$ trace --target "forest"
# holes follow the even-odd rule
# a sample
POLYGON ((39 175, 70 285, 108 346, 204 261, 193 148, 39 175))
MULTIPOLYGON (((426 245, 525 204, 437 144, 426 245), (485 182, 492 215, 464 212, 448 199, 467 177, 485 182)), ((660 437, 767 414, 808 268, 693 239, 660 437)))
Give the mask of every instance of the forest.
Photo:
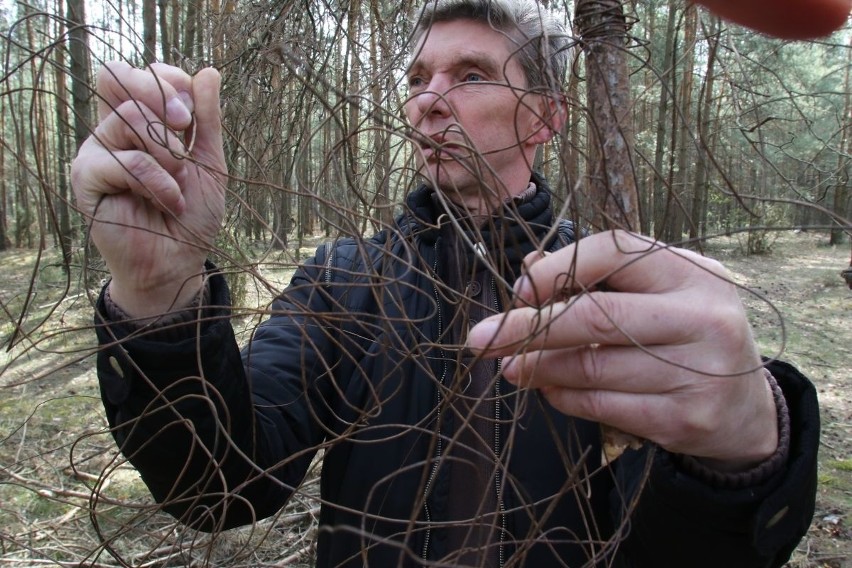
MULTIPOLYGON (((0 3, 0 259, 0 344, 5 352, 0 362, 0 563, 22 566, 157 566, 192 565, 298 565, 309 561, 317 511, 315 481, 278 518, 291 526, 273 554, 264 542, 280 525, 265 525, 217 543, 184 535, 150 503, 127 464, 119 459, 99 412, 90 310, 108 273, 88 237, 87 220, 78 213, 70 183, 70 164, 97 124, 96 76, 106 61, 120 60, 139 67, 161 61, 192 72, 211 65, 222 73, 221 101, 228 172, 226 220, 212 256, 227 274, 241 318, 238 334, 243 340, 263 314, 271 293, 285 284, 294 267, 322 242, 343 235, 368 235, 387 227, 418 179, 402 106, 408 94, 404 74, 410 50, 414 0, 255 0, 247 3, 234 0, 6 0, 0 3), (35 518, 53 523, 31 531, 25 529, 35 518)), ((724 245, 759 264, 783 239, 806 233, 819 246, 835 247, 832 288, 842 293, 840 273, 849 263, 852 222, 852 78, 852 27, 818 40, 788 41, 770 38, 726 22, 683 0, 540 0, 543 7, 559 15, 572 39, 571 65, 564 82, 569 114, 565 130, 537 156, 536 166, 550 181, 565 216, 593 230, 607 226, 597 175, 603 162, 600 138, 622 136, 626 144, 624 184, 605 184, 603 191, 627 191, 635 200, 635 210, 620 224, 668 243, 704 252, 724 245), (597 71, 587 46, 596 41, 612 46, 625 66, 614 134, 598 131, 595 102, 611 95, 590 79, 597 71), (592 4, 617 14, 602 35, 580 16, 592 4)), ((846 447, 835 455, 847 480, 852 467, 846 447)), ((848 362, 839 361, 839 374, 848 374, 848 362)), ((838 304, 848 314, 848 296, 838 304)))
MULTIPOLYGON (((0 99, 0 127, 4 133, 0 156, 0 248, 61 248, 69 267, 85 243, 85 224, 75 212, 68 181, 68 164, 97 121, 93 76, 104 61, 121 59, 139 67, 155 60, 177 65, 188 71, 214 65, 224 76, 222 97, 229 172, 229 235, 233 246, 258 242, 281 250, 316 233, 368 232, 373 220, 387 220, 414 176, 400 108, 406 93, 402 79, 413 4, 357 0, 347 3, 237 2, 233 0, 197 2, 120 0, 116 3, 32 2, 3 7, 3 95, 0 99)), ((638 197, 639 230, 670 243, 699 243, 714 235, 745 231, 748 252, 761 253, 767 245, 767 233, 795 227, 829 231, 832 244, 841 242, 849 225, 849 125, 852 103, 849 75, 852 37, 847 30, 815 42, 782 42, 731 26, 680 0, 625 3, 623 53, 630 82, 622 123, 632 143, 630 166, 638 197)), ((572 193, 576 215, 588 217, 592 208, 583 202, 591 155, 583 44, 578 38, 572 69, 565 81, 571 113, 565 134, 541 156, 540 167, 565 199, 572 193)), ((576 7, 569 2, 553 6, 571 30, 576 7)))

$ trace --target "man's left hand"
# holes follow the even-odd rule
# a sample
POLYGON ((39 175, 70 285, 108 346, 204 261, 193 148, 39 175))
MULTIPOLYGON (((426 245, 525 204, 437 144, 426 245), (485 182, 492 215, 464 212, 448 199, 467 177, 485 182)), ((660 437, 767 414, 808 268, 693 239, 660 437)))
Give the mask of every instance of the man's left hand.
POLYGON ((654 442, 672 452, 695 456, 722 470, 737 471, 760 463, 774 453, 778 445, 777 412, 737 289, 720 263, 686 250, 674 248, 631 233, 618 231, 595 234, 549 255, 531 254, 526 260, 526 273, 515 285, 515 308, 479 323, 469 334, 468 347, 483 356, 503 356, 503 376, 516 385, 539 389, 555 408, 566 414, 603 423, 654 442))

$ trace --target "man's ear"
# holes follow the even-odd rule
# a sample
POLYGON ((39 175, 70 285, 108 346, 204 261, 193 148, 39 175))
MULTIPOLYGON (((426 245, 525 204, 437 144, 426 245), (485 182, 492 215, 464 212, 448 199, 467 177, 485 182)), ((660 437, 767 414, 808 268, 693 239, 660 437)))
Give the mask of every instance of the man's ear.
POLYGON ((567 104, 565 96, 561 93, 550 92, 550 93, 538 95, 538 101, 534 108, 535 112, 533 119, 533 128, 529 141, 536 145, 543 144, 549 141, 559 132, 564 128, 567 118, 567 104))

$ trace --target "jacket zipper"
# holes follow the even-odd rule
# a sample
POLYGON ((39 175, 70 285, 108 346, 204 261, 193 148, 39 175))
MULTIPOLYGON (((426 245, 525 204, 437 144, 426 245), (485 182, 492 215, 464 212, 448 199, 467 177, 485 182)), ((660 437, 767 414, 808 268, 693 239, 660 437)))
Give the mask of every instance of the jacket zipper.
MULTIPOLYGON (((443 364, 442 375, 436 389, 436 444, 433 462, 427 482, 424 488, 423 499, 423 505, 427 526, 421 556, 425 562, 427 558, 431 535, 431 515, 428 504, 429 493, 437 473, 438 465, 442 455, 441 422, 442 414, 441 410, 442 400, 440 386, 444 384, 447 373, 447 363, 442 350, 443 364)), ((435 279, 433 283, 433 293, 435 297, 438 320, 438 338, 443 334, 443 313, 439 290, 435 279)), ((437 277, 438 259, 438 250, 439 238, 435 243, 434 248, 435 258, 433 264, 433 275, 437 277)))
MULTIPOLYGON (((500 530, 498 556, 499 567, 503 568, 505 564, 505 536, 507 525, 505 510, 505 504, 502 498, 502 475, 500 471, 500 456, 502 443, 500 429, 500 421, 501 417, 500 404, 501 390, 498 378, 494 386, 495 399, 494 418, 495 418, 493 447, 495 456, 495 490, 500 520, 500 530)), ((434 458, 428 480, 424 489, 424 510, 427 526, 421 557, 425 562, 427 558, 431 535, 431 515, 428 505, 428 495, 437 472, 438 464, 442 455, 441 424, 441 407, 442 401, 440 387, 444 382, 447 372, 447 364, 445 360, 440 381, 437 389, 436 402, 437 438, 434 458)), ((443 334, 443 311, 437 284, 433 281, 433 293, 435 297, 438 314, 438 337, 443 334)), ((492 275, 490 281, 494 312, 499 314, 500 308, 497 293, 496 282, 492 275)), ((437 275, 438 254, 438 244, 436 240, 435 249, 435 259, 433 263, 433 274, 437 275)), ((502 358, 497 358, 495 377, 500 373, 502 358)))
POLYGON ((329 289, 332 279, 332 267, 334 259, 334 245, 333 241, 328 241, 325 245, 327 257, 326 259, 325 268, 324 278, 326 289, 329 289))
MULTIPOLYGON (((500 459, 502 441, 500 424, 501 416, 500 406, 501 402, 501 392, 499 375, 501 370, 502 358, 496 360, 494 392, 495 396, 494 419, 495 417, 494 431, 495 481, 495 490, 500 520, 500 529, 498 555, 498 563, 500 568, 505 565, 505 555, 504 544, 507 525, 505 510, 505 504, 502 497, 502 479, 500 459)), ((490 279, 493 302, 495 313, 499 313, 500 309, 497 293, 496 283, 493 275, 490 279)))

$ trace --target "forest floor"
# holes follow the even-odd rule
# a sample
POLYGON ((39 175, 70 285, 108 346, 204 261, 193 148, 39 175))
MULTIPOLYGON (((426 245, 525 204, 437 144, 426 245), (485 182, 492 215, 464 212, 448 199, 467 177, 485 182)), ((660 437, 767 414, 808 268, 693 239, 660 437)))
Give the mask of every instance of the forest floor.
POLYGON ((819 463, 817 508, 810 530, 790 562, 792 568, 852 568, 852 293, 840 276, 840 271, 849 265, 850 247, 829 247, 826 236, 809 233, 784 233, 773 244, 770 254, 742 256, 737 239, 714 239, 706 252, 727 266, 737 283, 743 285, 742 296, 758 341, 765 355, 779 357, 794 364, 815 383, 820 401, 822 429, 819 463))
MULTIPOLYGON (((91 307, 97 283, 72 282, 66 291, 61 270, 42 259, 27 318, 22 321, 12 349, 7 349, 32 280, 37 259, 32 250, 0 252, 0 347, 0 516, 0 566, 118 566, 108 551, 113 550, 130 566, 311 566, 317 514, 315 475, 275 521, 259 523, 251 530, 227 532, 214 541, 181 531, 167 515, 157 512, 135 471, 119 459, 104 420, 95 375, 91 307)), ((849 247, 827 247, 825 234, 786 233, 774 242, 770 254, 744 257, 736 237, 714 239, 705 252, 723 261, 742 288, 742 295, 763 352, 790 360, 814 381, 819 392, 823 427, 820 454, 817 510, 811 528, 788 565, 792 568, 852 568, 852 307, 852 294, 838 274, 849 263, 849 247)), ((253 324, 249 317, 242 324, 246 330, 253 324)))

